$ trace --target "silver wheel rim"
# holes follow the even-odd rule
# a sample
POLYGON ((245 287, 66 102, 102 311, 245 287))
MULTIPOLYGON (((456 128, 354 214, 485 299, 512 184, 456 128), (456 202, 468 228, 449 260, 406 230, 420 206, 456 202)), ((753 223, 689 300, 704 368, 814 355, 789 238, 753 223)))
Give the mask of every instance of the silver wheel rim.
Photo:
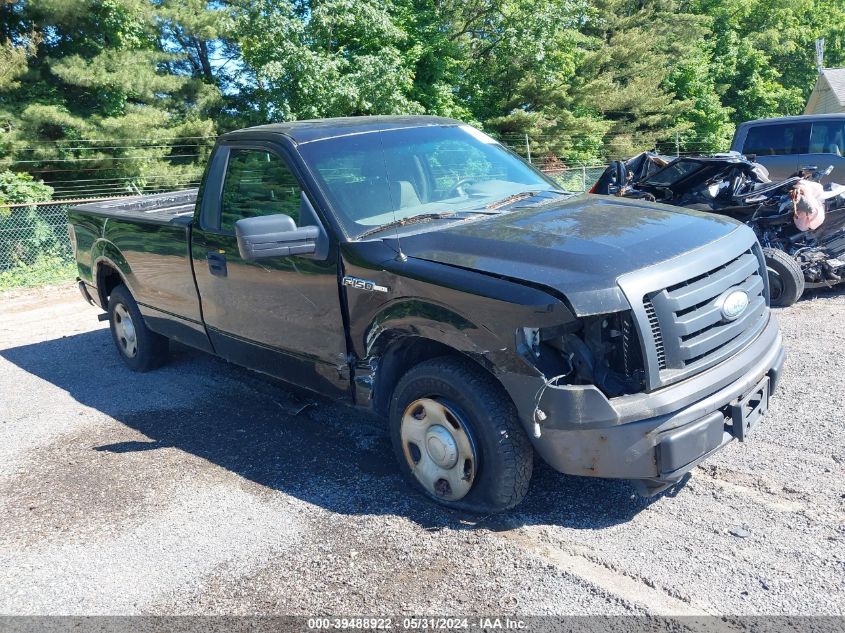
POLYGON ((115 332, 119 347, 124 355, 129 358, 135 357, 137 353, 137 336, 135 327, 131 317, 126 307, 122 304, 118 303, 115 307, 113 315, 113 320, 115 332))
POLYGON ((414 476, 430 494, 442 499, 452 501, 462 499, 472 487, 477 470, 477 459, 472 442, 460 417, 446 405, 429 398, 422 398, 409 404, 402 417, 400 433, 404 456, 414 476))

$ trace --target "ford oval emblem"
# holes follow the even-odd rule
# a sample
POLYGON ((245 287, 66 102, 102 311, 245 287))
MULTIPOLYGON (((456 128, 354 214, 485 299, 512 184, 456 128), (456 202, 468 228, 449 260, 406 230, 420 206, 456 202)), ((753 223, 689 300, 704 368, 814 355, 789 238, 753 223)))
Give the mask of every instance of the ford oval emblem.
POLYGON ((732 321, 738 318, 745 311, 749 304, 749 297, 745 291, 738 289, 733 289, 726 293, 721 303, 721 312, 724 319, 728 321, 732 321))

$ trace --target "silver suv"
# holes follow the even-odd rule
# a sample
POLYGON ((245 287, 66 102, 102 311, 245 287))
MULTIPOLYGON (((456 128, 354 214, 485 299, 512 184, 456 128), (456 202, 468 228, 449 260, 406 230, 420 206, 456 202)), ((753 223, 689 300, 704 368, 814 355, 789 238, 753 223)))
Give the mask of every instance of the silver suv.
POLYGON ((825 114, 821 115, 808 115, 757 120, 745 122, 739 125, 734 136, 731 149, 743 154, 765 166, 769 171, 772 181, 787 178, 800 168, 812 166, 822 170, 831 165, 835 166, 833 178, 841 181, 845 173, 845 114, 825 114))

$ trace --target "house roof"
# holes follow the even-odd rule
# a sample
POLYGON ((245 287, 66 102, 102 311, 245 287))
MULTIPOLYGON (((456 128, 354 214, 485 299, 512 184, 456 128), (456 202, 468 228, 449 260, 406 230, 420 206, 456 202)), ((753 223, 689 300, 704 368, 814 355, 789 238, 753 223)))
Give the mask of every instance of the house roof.
POLYGON ((830 86, 840 105, 845 106, 845 68, 828 68, 821 71, 830 86))

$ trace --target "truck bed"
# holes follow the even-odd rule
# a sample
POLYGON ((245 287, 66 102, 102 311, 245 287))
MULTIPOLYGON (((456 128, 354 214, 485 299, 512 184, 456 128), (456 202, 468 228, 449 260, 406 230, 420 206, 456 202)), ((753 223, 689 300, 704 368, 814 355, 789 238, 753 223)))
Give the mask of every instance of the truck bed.
MULTIPOLYGON (((105 264, 117 271, 155 330, 159 331, 176 323, 183 323, 188 335, 198 331, 200 340, 204 337, 199 304, 191 260, 190 239, 197 189, 131 197, 72 206, 67 213, 76 243, 76 256, 81 279, 94 290, 98 281, 98 267, 105 264)), ((165 330, 164 333, 178 340, 183 335, 165 330)))
POLYGON ((182 224, 190 221, 193 215, 198 189, 190 189, 151 195, 135 196, 113 200, 84 204, 73 206, 74 210, 96 215, 126 220, 139 220, 145 222, 164 224, 182 224))

